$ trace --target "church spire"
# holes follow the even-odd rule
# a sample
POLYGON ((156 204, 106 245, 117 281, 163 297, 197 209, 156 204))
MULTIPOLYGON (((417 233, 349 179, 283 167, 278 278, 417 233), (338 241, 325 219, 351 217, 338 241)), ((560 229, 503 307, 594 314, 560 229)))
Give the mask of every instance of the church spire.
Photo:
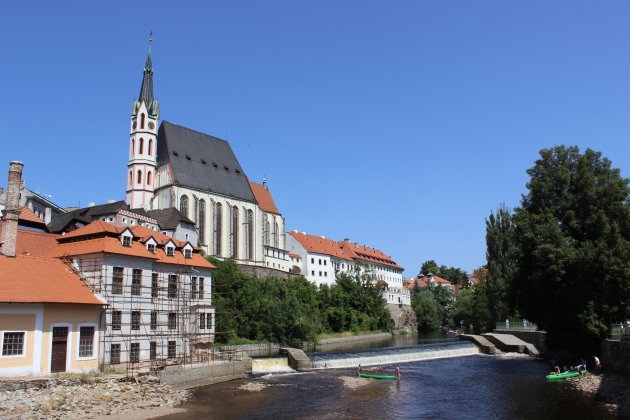
POLYGON ((155 113, 154 108, 153 80, 153 73, 151 53, 152 35, 152 31, 149 37, 149 48, 146 62, 144 70, 143 78, 140 92, 138 102, 144 102, 147 108, 150 113, 155 113))

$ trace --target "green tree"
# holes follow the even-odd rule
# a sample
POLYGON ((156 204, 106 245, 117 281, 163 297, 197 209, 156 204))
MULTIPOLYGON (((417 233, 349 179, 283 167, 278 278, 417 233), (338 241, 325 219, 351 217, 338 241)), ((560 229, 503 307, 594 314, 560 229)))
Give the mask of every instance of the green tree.
POLYGON ((421 264, 421 267, 419 275, 422 276, 426 276, 430 273, 435 274, 437 274, 439 270, 439 266, 437 264, 434 260, 427 260, 421 264))
POLYGON ((425 288, 414 291, 412 295, 411 300, 412 309, 413 309, 416 315, 418 324, 418 331, 421 332, 433 331, 442 325, 445 313, 444 309, 437 301, 432 291, 425 288))
POLYGON ((515 238, 515 228, 510 210, 505 205, 501 205, 494 214, 492 211, 486 221, 486 242, 487 276, 485 289, 489 312, 493 321, 507 320, 509 314, 508 297, 508 288, 513 281, 517 265, 517 248, 515 238))
POLYGON ((604 337, 610 323, 625 319, 630 315, 630 221, 628 180, 621 177, 619 169, 611 168, 611 162, 599 153, 588 149, 582 154, 577 147, 558 146, 540 151, 541 156, 527 172, 530 177, 527 187, 528 193, 522 197, 521 206, 515 212, 516 239, 519 250, 519 264, 512 290, 517 304, 525 316, 547 330, 550 344, 573 350, 587 351, 596 348, 600 339, 604 337))

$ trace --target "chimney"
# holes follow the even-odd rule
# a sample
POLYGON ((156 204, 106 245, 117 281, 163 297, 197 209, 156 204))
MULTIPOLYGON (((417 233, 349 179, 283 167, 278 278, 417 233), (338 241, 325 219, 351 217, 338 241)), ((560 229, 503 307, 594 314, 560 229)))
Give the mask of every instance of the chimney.
POLYGON ((21 174, 22 176, 23 163, 18 161, 12 161, 10 164, 7 189, 6 205, 3 216, 2 243, 2 253, 6 256, 11 257, 15 257, 16 253, 16 242, 18 219, 20 210, 19 206, 20 192, 22 184, 21 174))

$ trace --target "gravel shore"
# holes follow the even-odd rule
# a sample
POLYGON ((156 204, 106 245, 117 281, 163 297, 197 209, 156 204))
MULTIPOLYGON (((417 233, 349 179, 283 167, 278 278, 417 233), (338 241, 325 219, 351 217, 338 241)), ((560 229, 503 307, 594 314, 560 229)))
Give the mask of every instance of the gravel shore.
POLYGON ((583 392, 592 398, 595 404, 601 404, 607 407, 611 413, 621 418, 630 418, 630 377, 609 373, 599 375, 595 374, 585 375, 570 379, 570 385, 583 392))

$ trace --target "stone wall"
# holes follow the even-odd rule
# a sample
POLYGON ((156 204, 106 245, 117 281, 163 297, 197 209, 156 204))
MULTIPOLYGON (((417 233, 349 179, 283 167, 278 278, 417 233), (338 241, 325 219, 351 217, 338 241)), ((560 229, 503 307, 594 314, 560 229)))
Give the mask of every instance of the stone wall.
POLYGON ((396 329, 402 330, 406 330, 409 332, 413 331, 417 326, 417 321, 416 316, 410 305, 404 305, 387 303, 386 306, 390 313, 396 329))
MULTIPOLYGON (((318 344, 324 344, 339 343, 359 341, 368 340, 379 340, 388 339, 392 337, 392 333, 380 333, 378 334, 373 334, 354 336, 350 336, 327 338, 318 340, 318 344)), ((305 345, 308 343, 304 343, 305 345)))
POLYGON ((549 352, 548 348, 546 344, 546 331, 527 331, 521 330, 499 329, 500 330, 495 329, 492 333, 499 334, 510 334, 528 343, 535 345, 538 350, 543 354, 547 354, 549 352))
POLYGON ((221 382, 224 382, 245 377, 247 373, 251 372, 252 366, 251 358, 246 357, 238 361, 213 362, 209 364, 203 364, 179 366, 169 366, 163 371, 157 373, 157 375, 162 382, 177 388, 184 389, 194 388, 221 382))
POLYGON ((600 361, 604 370, 622 374, 630 375, 630 342, 624 341, 604 340, 601 344, 601 352, 600 361))
POLYGON ((286 280, 290 280, 301 275, 295 274, 271 268, 251 265, 238 264, 237 267, 239 271, 247 275, 255 277, 260 279, 265 278, 278 278, 286 280))
POLYGON ((221 352, 233 352, 238 355, 242 354, 246 355, 250 357, 268 357, 277 356, 279 353, 280 345, 276 343, 270 343, 266 344, 256 344, 234 345, 223 345, 219 346, 221 352))

